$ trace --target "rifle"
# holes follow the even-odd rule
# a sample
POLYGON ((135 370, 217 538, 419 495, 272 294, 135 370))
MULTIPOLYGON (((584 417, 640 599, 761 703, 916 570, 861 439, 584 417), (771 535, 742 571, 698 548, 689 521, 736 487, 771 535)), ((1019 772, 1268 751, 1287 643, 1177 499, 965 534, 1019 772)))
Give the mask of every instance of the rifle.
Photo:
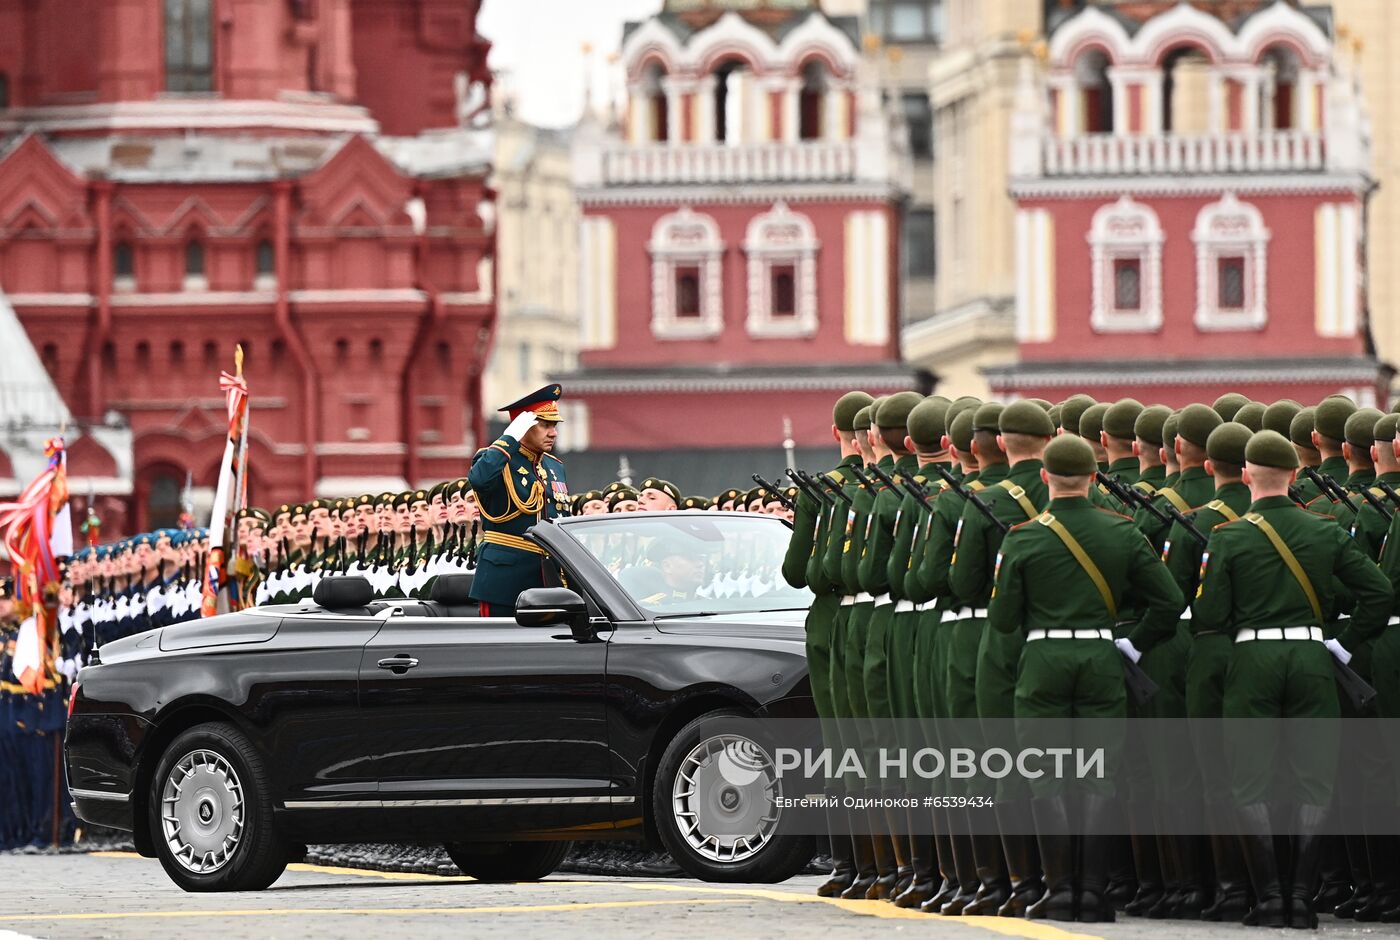
POLYGON ((1382 502, 1369 491, 1369 488, 1362 487, 1360 491, 1363 497, 1385 520, 1389 521, 1395 515, 1382 502))
POLYGON ((826 493, 812 483, 809 476, 806 481, 800 477, 797 472, 790 468, 785 470, 785 473, 800 490, 820 505, 830 505, 833 501, 826 493))
POLYGON ((1096 479, 1111 491, 1125 507, 1131 504, 1142 507, 1164 524, 1169 525, 1173 520, 1142 493, 1124 484, 1121 480, 1102 471, 1096 471, 1096 479))
POLYGON ((1128 693, 1138 705, 1144 705, 1159 692, 1159 686, 1140 666, 1120 650, 1123 664, 1125 685, 1128 693))
MULTIPOLYGON (((906 488, 896 483, 893 479, 881 469, 877 466, 872 466, 870 469, 880 482, 884 483, 891 491, 898 492, 902 491, 906 488)), ((927 508, 928 504, 923 497, 917 497, 920 504, 927 508)), ((907 485, 910 481, 906 478, 902 478, 900 482, 907 485)))
POLYGON ((849 506, 853 504, 851 499, 844 492, 841 487, 824 474, 813 477, 805 471, 799 469, 795 473, 811 487, 819 492, 823 487, 839 500, 849 506))
POLYGON ((1394 502, 1400 507, 1400 492, 1398 492, 1388 483, 1378 479, 1375 485, 1380 489, 1394 502))
POLYGON ((789 510, 795 510, 795 505, 776 485, 764 480, 759 474, 755 473, 750 476, 761 488, 765 490, 779 503, 789 510))
POLYGON ((1324 495, 1327 495, 1332 502, 1343 502, 1355 513, 1359 512, 1359 508, 1351 499, 1344 489, 1329 475, 1321 473, 1313 467, 1303 466, 1303 473, 1317 485, 1324 495))
POLYGON ((948 470, 939 464, 930 464, 948 485, 951 490, 977 508, 1003 533, 1009 532, 1011 527, 997 516, 992 508, 975 493, 967 488, 948 470))
POLYGON ((910 479, 901 480, 902 488, 922 506, 928 511, 932 511, 933 505, 930 501, 927 490, 920 487, 910 479))
POLYGON ((1358 711, 1364 710, 1374 701, 1377 695, 1376 690, 1353 670, 1348 664, 1344 663, 1333 652, 1331 658, 1334 678, 1341 691, 1350 699, 1358 711))
POLYGON ((1301 491, 1295 486, 1289 486, 1288 491, 1289 498, 1293 500, 1299 507, 1306 508, 1306 502, 1302 497, 1301 491))

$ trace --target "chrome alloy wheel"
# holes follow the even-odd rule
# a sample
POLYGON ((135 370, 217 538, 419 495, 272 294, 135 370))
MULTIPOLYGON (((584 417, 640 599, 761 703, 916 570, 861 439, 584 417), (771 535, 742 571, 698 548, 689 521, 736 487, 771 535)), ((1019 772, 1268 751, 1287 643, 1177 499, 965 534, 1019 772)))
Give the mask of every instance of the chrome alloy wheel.
POLYGON ((171 769, 163 785, 161 801, 162 834, 174 859, 184 868, 198 874, 213 873, 227 864, 241 841, 245 823, 244 792, 235 770, 223 757, 211 751, 200 749, 185 754, 171 769))
POLYGON ((680 763, 672 788, 672 809, 678 830, 695 852, 712 862, 741 862, 757 854, 774 836, 782 812, 777 804, 779 785, 771 756, 751 739, 737 734, 721 734, 704 739, 695 745, 680 763))

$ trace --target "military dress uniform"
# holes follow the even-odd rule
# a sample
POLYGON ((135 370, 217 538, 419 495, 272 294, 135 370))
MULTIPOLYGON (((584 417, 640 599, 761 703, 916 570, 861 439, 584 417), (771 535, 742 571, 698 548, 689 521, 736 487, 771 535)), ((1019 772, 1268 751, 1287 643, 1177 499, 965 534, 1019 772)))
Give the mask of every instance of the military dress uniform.
MULTIPOLYGON (((502 436, 474 456, 467 480, 477 493, 483 524, 482 544, 471 596, 481 604, 482 616, 512 616, 517 598, 525 590, 546 585, 544 549, 523 537, 539 521, 552 519, 567 512, 568 493, 564 463, 551 454, 535 453, 507 434, 502 436)), ((513 421, 523 412, 533 412, 540 421, 560 422, 558 403, 562 388, 553 384, 504 407, 513 421)))

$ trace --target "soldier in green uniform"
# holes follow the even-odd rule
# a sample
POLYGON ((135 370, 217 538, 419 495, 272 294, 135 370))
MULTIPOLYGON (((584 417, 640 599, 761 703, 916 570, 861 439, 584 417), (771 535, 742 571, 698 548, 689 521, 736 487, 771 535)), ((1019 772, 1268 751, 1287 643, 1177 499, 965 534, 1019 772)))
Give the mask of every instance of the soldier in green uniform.
MULTIPOLYGON (((996 566, 996 587, 989 611, 990 628, 1023 644, 1014 691, 1014 714, 1017 719, 1125 719, 1127 706, 1119 652, 1135 658, 1168 636, 1185 602, 1177 586, 1130 520, 1094 506, 1087 497, 1098 464, 1087 442, 1065 435, 1045 448, 1043 466, 1037 466, 1049 496, 1048 507, 1032 520, 1015 526, 1002 543, 996 566), (1117 611, 1131 596, 1145 611, 1130 636, 1114 641, 1117 611)), ((1106 898, 1109 840, 1102 833, 1112 825, 1113 770, 1111 753, 1103 780, 1086 780, 1083 795, 1084 836, 1077 883, 1070 829, 1072 793, 1050 775, 1032 781, 1033 803, 1045 881, 1045 895, 1028 909, 1027 917, 1092 922, 1114 920, 1114 908, 1106 898)))
POLYGON ((638 506, 640 511, 669 511, 678 509, 682 496, 678 487, 669 481, 654 477, 644 479, 639 489, 638 506))
MULTIPOLYGON (((1143 404, 1134 399, 1126 398, 1113 403, 1103 413, 1100 438, 1108 459, 1108 468, 1106 472, 1128 486, 1137 486, 1140 472, 1140 461, 1135 452, 1135 427, 1137 419, 1144 409, 1143 404)), ((1136 510, 1136 505, 1125 505, 1113 498, 1113 508, 1120 513, 1131 516, 1136 510)))
POLYGON ((558 408, 561 386, 547 386, 501 409, 512 419, 500 438, 474 456, 468 478, 478 497, 484 530, 471 596, 480 603, 482 616, 512 616, 520 592, 547 584, 543 549, 522 537, 536 523, 561 515, 568 496, 564 465, 552 452, 561 416, 558 408))
POLYGON ((1059 423, 1062 433, 1077 435, 1082 414, 1097 403, 1092 397, 1085 394, 1080 393, 1071 396, 1061 403, 1060 408, 1059 423))
MULTIPOLYGON (((1358 408, 1347 396, 1333 395, 1323 400, 1313 410, 1313 429, 1310 435, 1313 449, 1319 453, 1321 461, 1317 468, 1319 473, 1341 484, 1349 477, 1350 471, 1343 450, 1346 422, 1358 408)), ((1304 476, 1297 484, 1299 493, 1308 507, 1327 511, 1320 499, 1329 505, 1333 502, 1311 478, 1304 476)), ((1347 518, 1348 527, 1351 520, 1347 518)))
MULTIPOLYGON (((937 719, 975 719, 975 662, 979 633, 949 589, 948 575, 965 500, 949 488, 937 497, 921 554, 914 561, 909 596, 923 600, 926 608, 920 622, 920 632, 936 630, 930 673, 921 675, 937 719), (955 684, 949 677, 956 659, 959 676, 955 684)), ((944 807, 942 811, 944 839, 938 848, 945 881, 941 890, 919 907, 924 912, 957 915, 975 896, 980 884, 964 809, 944 807)), ((973 419, 981 403, 974 400, 958 399, 947 410, 948 436, 945 444, 955 461, 953 473, 969 491, 983 490, 977 456, 973 450, 973 419)), ((952 726, 939 721, 939 741, 946 746, 965 743, 952 734, 952 726)), ((944 778, 941 792, 947 795, 963 792, 944 778)))
MULTIPOLYGON (((1373 834, 1367 837, 1376 853, 1371 855, 1373 886, 1371 896, 1366 904, 1358 905, 1354 917, 1358 921, 1379 921, 1385 923, 1400 923, 1400 886, 1395 867, 1400 861, 1400 849, 1395 836, 1373 834)), ((1374 642, 1369 652, 1371 680, 1377 691, 1376 714, 1383 719, 1400 718, 1400 620, 1395 616, 1400 610, 1392 610, 1392 616, 1386 628, 1374 642)), ((1400 415, 1393 411, 1378 422, 1375 429, 1378 479, 1390 483, 1394 472, 1400 469, 1400 437, 1396 423, 1400 415)), ((1383 541, 1378 563, 1394 588, 1400 589, 1400 521, 1400 512, 1395 512, 1383 541)), ((1369 807, 1382 809, 1394 804, 1394 786, 1400 779, 1400 740, 1390 735, 1384 755, 1392 788, 1388 794, 1368 793, 1369 807)))
MULTIPOLYGON (((1350 657, 1349 651, 1377 635, 1385 626, 1394 597, 1389 583, 1346 532, 1329 520, 1301 510, 1287 495, 1300 463, 1292 443, 1273 431, 1255 433, 1246 447, 1244 481, 1251 490, 1251 509, 1238 521, 1226 523, 1212 530, 1192 616, 1197 630, 1233 631, 1235 638, 1223 701, 1224 718, 1338 718, 1340 708, 1329 656, 1350 657), (1350 623, 1337 638, 1324 641, 1323 624, 1337 602, 1336 583, 1348 588, 1355 600, 1350 623)), ((1336 767, 1336 735, 1314 734, 1305 746, 1294 740, 1282 756, 1279 734, 1252 722, 1248 733, 1226 733, 1232 788, 1245 857, 1257 901, 1250 918, 1261 925, 1315 928, 1318 922, 1312 905, 1321 847, 1320 834, 1331 798, 1336 767), (1274 848, 1269 803, 1276 763, 1281 758, 1287 762, 1289 779, 1301 801, 1293 808, 1290 892, 1286 899, 1274 848)))
POLYGON ((1110 471, 1110 458, 1102 441, 1103 423, 1111 404, 1107 403, 1097 403, 1086 408, 1080 417, 1078 425, 1078 434, 1090 444, 1095 453, 1099 470, 1106 473, 1110 471))
MULTIPOLYGON (((843 504, 829 496, 826 503, 805 491, 797 496, 792 535, 782 567, 783 578, 793 587, 809 587, 815 596, 805 622, 807 659, 814 703, 820 719, 837 718, 832 691, 833 639, 842 597, 836 582, 827 577, 820 563, 820 551, 827 544, 833 524, 844 526, 843 504)), ((831 824, 830 851, 834 863, 831 876, 818 889, 819 897, 835 896, 848 889, 858 877, 858 870, 874 879, 873 857, 867 844, 861 844, 859 853, 845 827, 831 824)), ((840 451, 840 462, 830 475, 836 483, 845 484, 844 471, 862 460, 854 438, 853 422, 856 412, 873 401, 865 392, 851 391, 839 398, 833 409, 832 437, 840 451)), ((829 726, 834 737, 836 726, 824 722, 824 729, 829 726)))
MULTIPOLYGON (((1022 642, 1019 635, 986 629, 986 607, 994 585, 995 565, 1003 534, 975 505, 965 505, 949 578, 951 590, 962 604, 973 609, 973 619, 980 631, 974 683, 977 717, 986 722, 1013 717, 1016 671, 1022 642)), ((1005 476, 988 484, 982 500, 1003 523, 1014 525, 1036 517, 1049 499, 1042 476, 1042 452, 1055 433, 1047 412, 1031 401, 1019 401, 1005 407, 984 406, 976 413, 974 447, 1002 452, 1010 465, 1005 476)), ((1034 863, 1032 839, 1021 833, 1025 827, 1012 826, 1001 836, 1005 865, 983 870, 984 855, 998 862, 995 838, 974 835, 974 850, 983 888, 963 913, 995 913, 1011 898, 1011 880, 1032 889, 1037 885, 1029 872, 1034 863)), ((1017 780, 1007 776, 997 787, 997 805, 1009 820, 1018 800, 1025 796, 1017 780)))

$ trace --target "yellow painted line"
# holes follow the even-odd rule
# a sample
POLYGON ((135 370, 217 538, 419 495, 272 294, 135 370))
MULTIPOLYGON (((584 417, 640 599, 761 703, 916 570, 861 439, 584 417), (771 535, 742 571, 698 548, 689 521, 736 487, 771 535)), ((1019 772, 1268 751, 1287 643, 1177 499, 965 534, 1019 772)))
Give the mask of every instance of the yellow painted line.
POLYGON ((502 905, 467 907, 417 908, 328 908, 234 909, 229 910, 106 912, 93 912, 58 914, 2 915, 0 922, 42 922, 223 917, 254 917, 300 915, 454 915, 475 914, 573 912, 588 910, 669 906, 723 905, 740 903, 741 898, 689 898, 668 900, 583 902, 539 905, 502 905))

